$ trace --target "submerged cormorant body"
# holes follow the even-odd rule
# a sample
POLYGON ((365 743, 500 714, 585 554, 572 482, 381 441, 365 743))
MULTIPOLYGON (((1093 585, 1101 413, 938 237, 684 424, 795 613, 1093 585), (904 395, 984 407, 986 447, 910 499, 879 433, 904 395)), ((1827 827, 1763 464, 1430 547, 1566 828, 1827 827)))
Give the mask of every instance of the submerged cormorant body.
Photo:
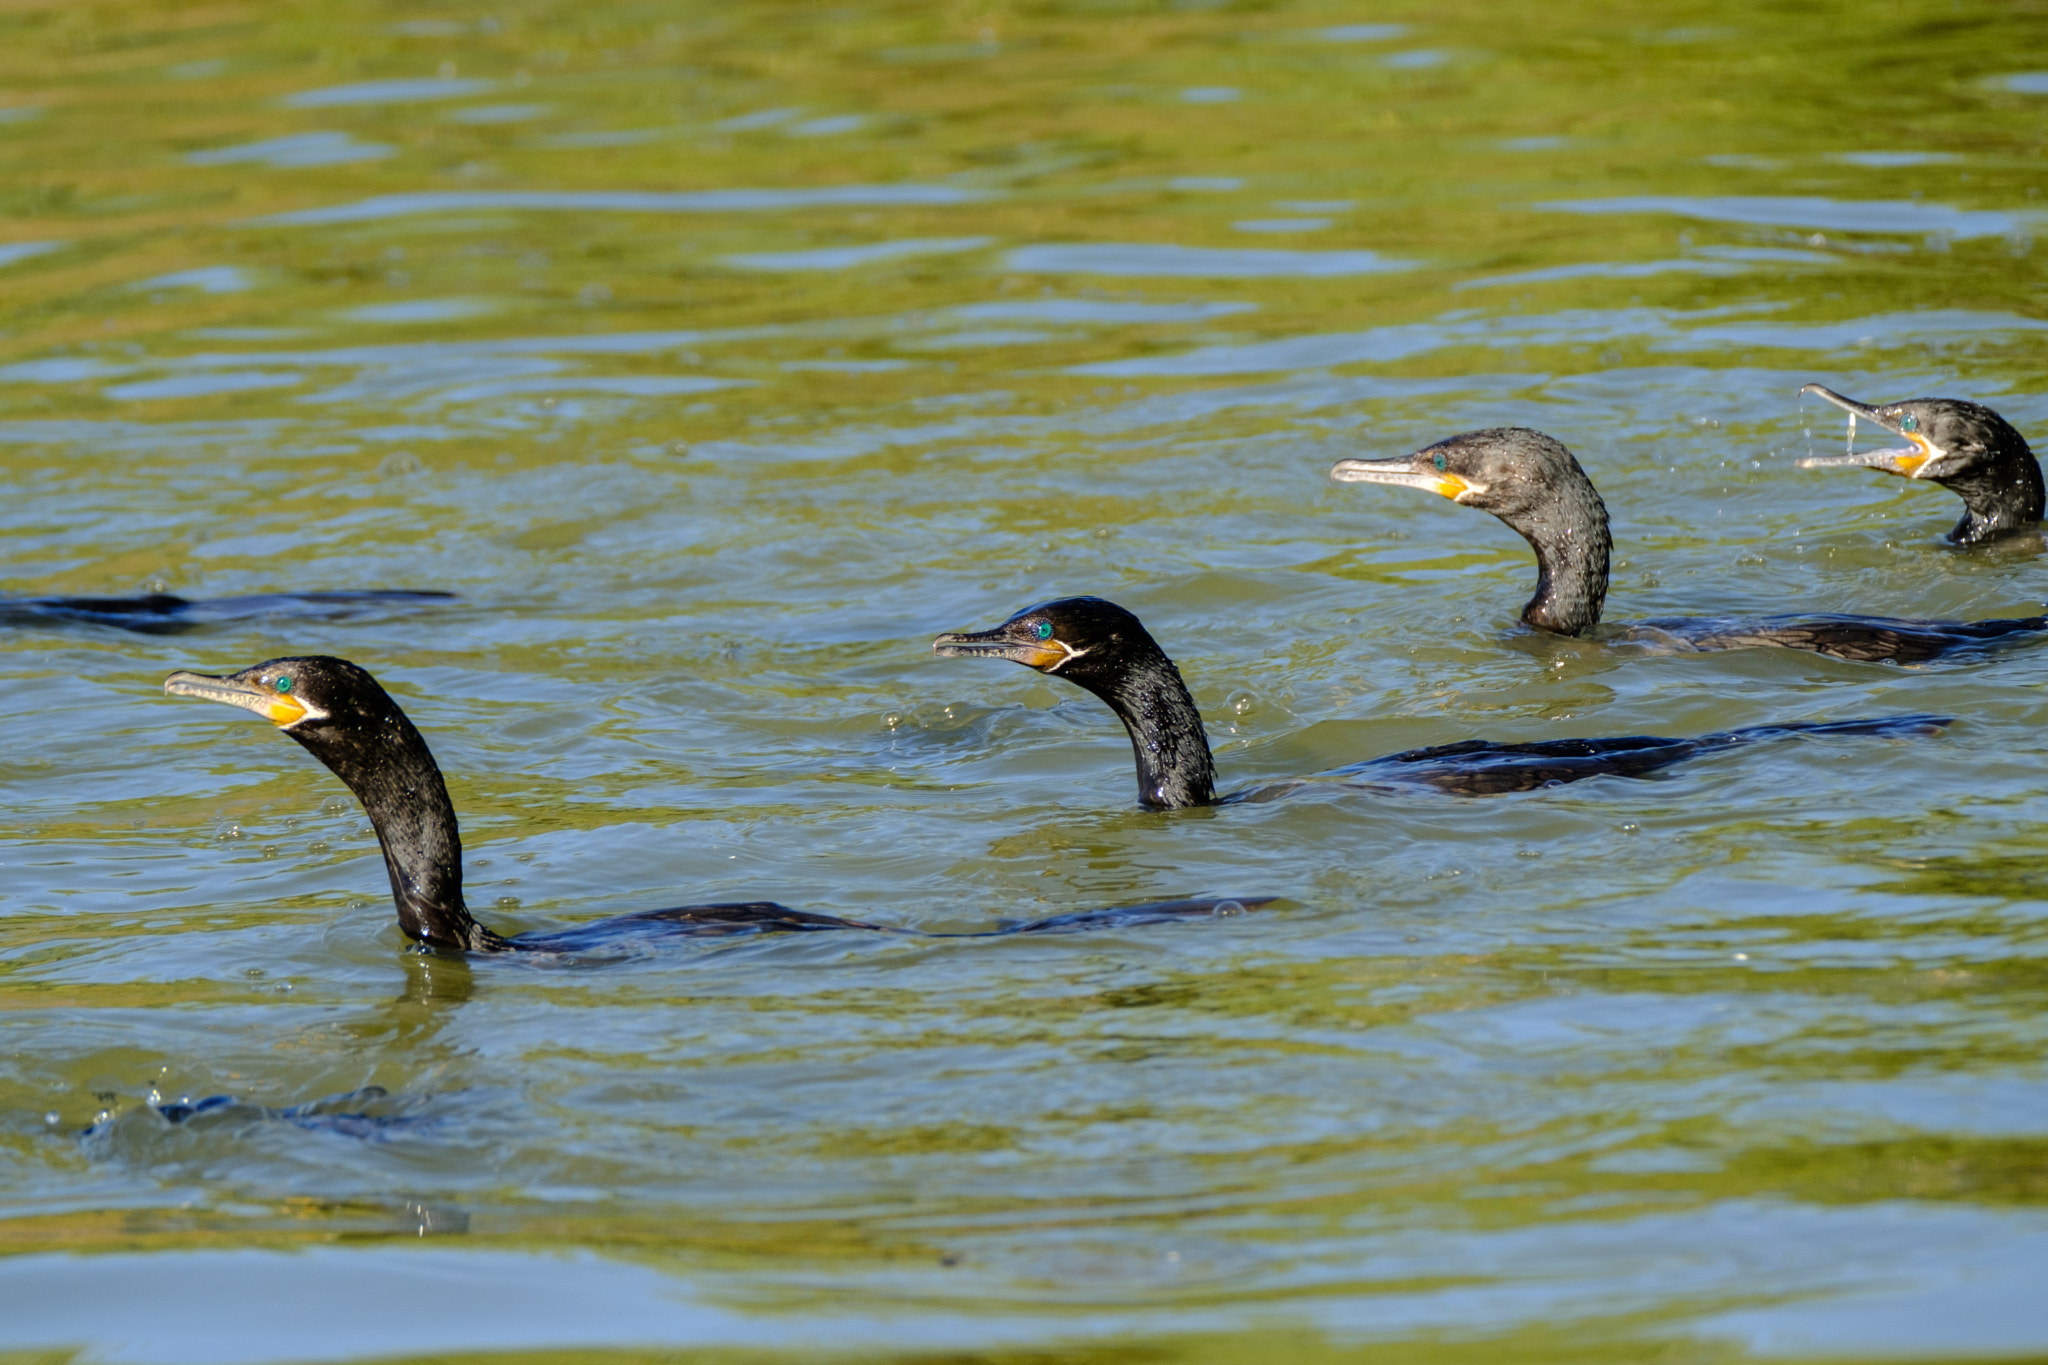
MULTIPOLYGON (((431 946, 480 953, 521 952, 571 953, 678 935, 700 936, 783 931, 857 930, 903 933, 909 931, 761 902, 700 904, 622 915, 552 932, 503 937, 476 920, 463 902, 459 828, 441 771, 416 727, 369 672, 349 661, 324 655, 274 659, 225 677, 178 671, 165 679, 165 692, 226 703, 267 718, 329 768, 356 795, 379 838, 401 927, 408 937, 431 946)), ((1010 925, 989 934, 1047 933, 1217 916, 1270 902, 1269 897, 1172 901, 1072 913, 1010 925)))
MULTIPOLYGON (((384 1087, 374 1085, 296 1105, 277 1107, 242 1100, 232 1094, 215 1094, 196 1100, 186 1099, 149 1105, 164 1122, 175 1127, 190 1122, 280 1122, 311 1131, 374 1139, 419 1122, 408 1115, 370 1112, 389 1096, 384 1087)), ((108 1135, 119 1120, 107 1116, 82 1130, 81 1136, 89 1139, 108 1135)))
MULTIPOLYGON (((1132 742, 1141 804, 1162 810, 1273 797, 1302 785, 1301 781, 1216 797, 1213 762, 1200 714, 1175 665, 1132 613, 1105 599, 1077 596, 1030 607, 988 631, 940 634, 932 646, 939 656, 1004 658, 1075 684, 1104 700, 1124 723, 1132 742)), ((1598 776, 1642 777, 1689 758, 1763 740, 1794 735, 1869 735, 1892 738, 1931 734, 1949 721, 1923 714, 1865 720, 1749 727, 1688 738, 1645 736, 1510 743, 1474 740, 1396 753, 1316 775, 1371 789, 1431 789, 1464 797, 1532 790, 1598 776)))
POLYGON ((2043 473, 2025 438, 1995 410, 1967 401, 1942 398, 1920 398, 1879 406, 1862 403, 1811 382, 1802 389, 1909 442, 1903 447, 1800 460, 1801 468, 1846 467, 1867 468, 1902 477, 1942 484, 1963 499, 1966 512, 1947 537, 1955 546, 1974 546, 2012 533, 2036 529, 2045 515, 2043 473))
MULTIPOLYGON (((1455 435, 1405 457, 1340 460, 1330 471, 1334 481, 1393 484, 1432 491, 1462 505, 1490 512, 1529 541, 1538 561, 1538 584, 1521 617, 1531 627, 1565 636, 1583 636, 1599 623, 1609 580, 1611 541, 1607 511, 1589 477, 1566 446, 1545 434, 1528 428, 1496 428, 1455 435)), ((1651 619, 1620 628, 1624 637, 1697 651, 1777 645, 1846 659, 1914 664, 2022 640, 2048 629, 2048 616, 1964 622, 1829 614, 1801 614, 1742 618, 1700 617, 1651 619)))
POLYGON ((177 634, 210 624, 287 616, 296 618, 339 619, 382 607, 401 607, 450 601, 455 594, 439 591, 365 590, 359 591, 265 594, 198 600, 160 593, 125 596, 72 596, 0 597, 0 624, 22 626, 49 624, 88 624, 109 626, 143 634, 177 634))

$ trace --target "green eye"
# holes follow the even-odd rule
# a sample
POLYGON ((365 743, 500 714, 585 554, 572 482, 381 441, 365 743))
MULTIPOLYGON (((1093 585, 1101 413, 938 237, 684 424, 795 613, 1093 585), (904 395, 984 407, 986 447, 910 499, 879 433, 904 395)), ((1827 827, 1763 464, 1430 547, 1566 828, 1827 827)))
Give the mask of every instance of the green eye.
POLYGON ((1919 422, 1915 414, 1905 414, 1900 419, 1900 428, 1902 432, 1911 433, 1918 431, 1919 422))
POLYGON ((1053 627, 1048 621, 1039 621, 1033 628, 1033 632, 1036 638, 1041 641, 1048 640, 1053 635, 1053 627))
POLYGON ((1441 473, 1447 469, 1447 459, 1445 455, 1441 454, 1437 454, 1433 460, 1434 468, 1441 473))
POLYGON ((272 680, 272 685, 278 693, 289 693, 292 686, 292 679, 285 675, 279 675, 272 680))

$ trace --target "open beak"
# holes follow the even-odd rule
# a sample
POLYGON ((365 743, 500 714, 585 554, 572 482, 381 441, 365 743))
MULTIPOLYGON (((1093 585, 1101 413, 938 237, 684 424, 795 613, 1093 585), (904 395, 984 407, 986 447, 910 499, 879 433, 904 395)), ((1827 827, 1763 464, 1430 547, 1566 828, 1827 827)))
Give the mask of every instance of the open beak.
POLYGON ((1800 394, 1813 394, 1850 413, 1910 442, 1908 446, 1823 457, 1810 457, 1798 461, 1801 468, 1842 467, 1866 467, 1909 478, 1915 477, 1938 453, 1921 433, 1902 431, 1897 418, 1886 415, 1879 409, 1846 397, 1818 384, 1806 384, 1800 394))
POLYGON ((1338 461, 1330 470, 1330 478, 1337 482, 1366 482, 1398 485, 1419 488, 1457 501, 1474 487, 1457 474, 1434 469, 1418 454, 1390 459, 1371 460, 1349 459, 1338 461))
POLYGON ((165 692, 170 695, 187 696, 228 704, 260 715, 282 728, 287 727, 306 717, 310 709, 295 698, 279 693, 269 686, 248 680, 245 674, 218 677, 179 670, 168 676, 164 684, 165 692))
POLYGON ((933 652, 940 657, 993 657, 1011 660, 1041 671, 1054 672, 1077 653, 1056 639, 1038 640, 1020 623, 1012 621, 983 632, 941 634, 933 642, 933 652))

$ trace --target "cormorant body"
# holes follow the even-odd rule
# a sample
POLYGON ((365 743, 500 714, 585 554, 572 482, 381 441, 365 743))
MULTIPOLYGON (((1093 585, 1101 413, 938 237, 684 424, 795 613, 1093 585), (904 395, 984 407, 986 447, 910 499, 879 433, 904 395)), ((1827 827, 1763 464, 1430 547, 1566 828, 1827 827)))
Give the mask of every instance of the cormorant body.
POLYGON ((1950 544, 1966 547, 2039 526, 2044 514, 2044 485, 2041 467, 2024 437, 1993 409, 1971 402, 1944 398, 1920 398, 1879 406, 1862 403, 1812 382, 1802 389, 1909 442, 1903 447, 1800 460, 1801 468, 1846 467, 1869 468, 1897 476, 1942 484, 1964 500, 1965 514, 1949 534, 1950 544))
MULTIPOLYGON (((1531 428, 1497 428, 1459 434, 1398 459, 1342 459, 1330 470, 1337 482, 1371 482, 1420 488, 1494 515, 1525 538, 1538 558, 1538 588, 1521 613, 1524 623, 1563 636, 1584 636, 1599 623, 1609 581, 1611 539, 1606 509, 1586 472, 1562 442, 1531 428)), ((2048 616, 1963 622, 1832 614, 1786 614, 1752 618, 1698 617, 1651 619, 1621 628, 1624 638, 1701 651, 1770 646, 1800 649, 1849 660, 1915 664, 2022 640, 2048 628, 2048 616)))
MULTIPOLYGON (((1216 797, 1213 761, 1199 712, 1174 663, 1130 611, 1101 598, 1075 596, 1030 607, 988 631, 940 634, 932 648, 941 657, 1001 657, 1073 683, 1104 700, 1128 729, 1136 764, 1141 805, 1172 810, 1222 802, 1271 799, 1305 785, 1303 780, 1216 797)), ((1924 714, 1866 720, 1757 726, 1686 738, 1644 736, 1509 743, 1474 740, 1395 753, 1317 775, 1358 787, 1391 791, 1423 788, 1465 797, 1532 790, 1598 776, 1643 777, 1688 758, 1783 736, 1868 735, 1891 738, 1932 734, 1949 720, 1924 714)))
MULTIPOLYGON (((326 655, 274 659, 221 678, 181 671, 165 679, 166 693, 223 702, 268 718, 339 777, 358 799, 379 839, 401 928, 412 940, 437 947, 481 953, 519 952, 576 953, 669 936, 845 930, 905 933, 902 929, 797 910, 766 901, 691 905, 622 915, 555 931, 504 937, 477 921, 463 902, 459 826, 441 772, 419 731, 370 673, 352 662, 326 655)), ((1060 932, 1217 916, 1268 903, 1271 897, 1171 901, 1065 914, 957 937, 1060 932)))
MULTIPOLYGON (((195 1120, 223 1122, 279 1121, 306 1130, 375 1139, 394 1129, 412 1126, 418 1121, 406 1115, 365 1112, 389 1095, 382 1086, 370 1086, 292 1106, 268 1106, 242 1100, 231 1094, 214 1094, 197 1100, 184 1099, 151 1106, 163 1120, 174 1127, 195 1120)), ((97 1138, 111 1131, 116 1119, 103 1119, 82 1130, 81 1137, 97 1138)))
POLYGON ((21 626, 49 624, 91 624, 108 626, 144 634, 175 634, 212 624, 284 616, 319 619, 340 619, 380 607, 417 605, 452 600, 455 594, 439 591, 365 590, 359 591, 265 594, 196 600, 160 593, 126 596, 74 596, 0 597, 0 625, 21 626))

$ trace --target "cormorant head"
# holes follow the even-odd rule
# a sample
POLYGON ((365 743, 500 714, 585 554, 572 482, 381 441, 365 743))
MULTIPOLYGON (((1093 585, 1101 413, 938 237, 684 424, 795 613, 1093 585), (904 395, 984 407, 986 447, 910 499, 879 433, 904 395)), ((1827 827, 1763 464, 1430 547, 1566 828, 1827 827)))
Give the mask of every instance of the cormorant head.
POLYGON ((1085 596, 1058 599, 1025 609, 994 628, 979 632, 942 634, 933 641, 933 652, 942 657, 984 656, 1008 659, 1088 687, 1126 669, 1134 657, 1160 654, 1159 647, 1132 612, 1104 599, 1085 596))
POLYGON ((1907 441, 1906 446, 1801 460, 1800 467, 1864 467, 1904 477, 1946 484, 1986 472, 2000 461, 2018 456, 2033 458, 2024 438, 1995 411, 1972 402, 1942 398, 1920 398, 1876 407, 1846 397, 1819 384, 1806 384, 1800 394, 1812 394, 1907 441))
POLYGON ((984 656, 1008 659, 1074 683, 1105 701, 1124 724, 1131 739, 1141 804, 1158 809, 1178 809, 1207 803, 1214 799, 1214 768, 1200 714, 1177 669, 1133 614, 1096 596, 1052 600, 1022 611, 996 627, 982 632, 942 634, 933 641, 933 652, 942 657, 984 656))
POLYGON ((1389 459, 1345 459, 1334 464, 1329 476, 1336 482, 1373 482, 1422 488, 1464 505, 1490 512, 1518 529, 1538 515, 1553 510, 1567 490, 1592 489, 1591 481, 1565 445, 1541 432, 1526 428, 1495 428, 1464 433, 1442 440, 1410 455, 1389 459))
POLYGON ((327 656, 275 658, 229 675, 214 676, 182 671, 169 675, 164 682, 165 693, 226 703, 265 717, 297 741, 318 752, 322 739, 357 733, 387 720, 400 710, 370 673, 348 660, 327 656))

